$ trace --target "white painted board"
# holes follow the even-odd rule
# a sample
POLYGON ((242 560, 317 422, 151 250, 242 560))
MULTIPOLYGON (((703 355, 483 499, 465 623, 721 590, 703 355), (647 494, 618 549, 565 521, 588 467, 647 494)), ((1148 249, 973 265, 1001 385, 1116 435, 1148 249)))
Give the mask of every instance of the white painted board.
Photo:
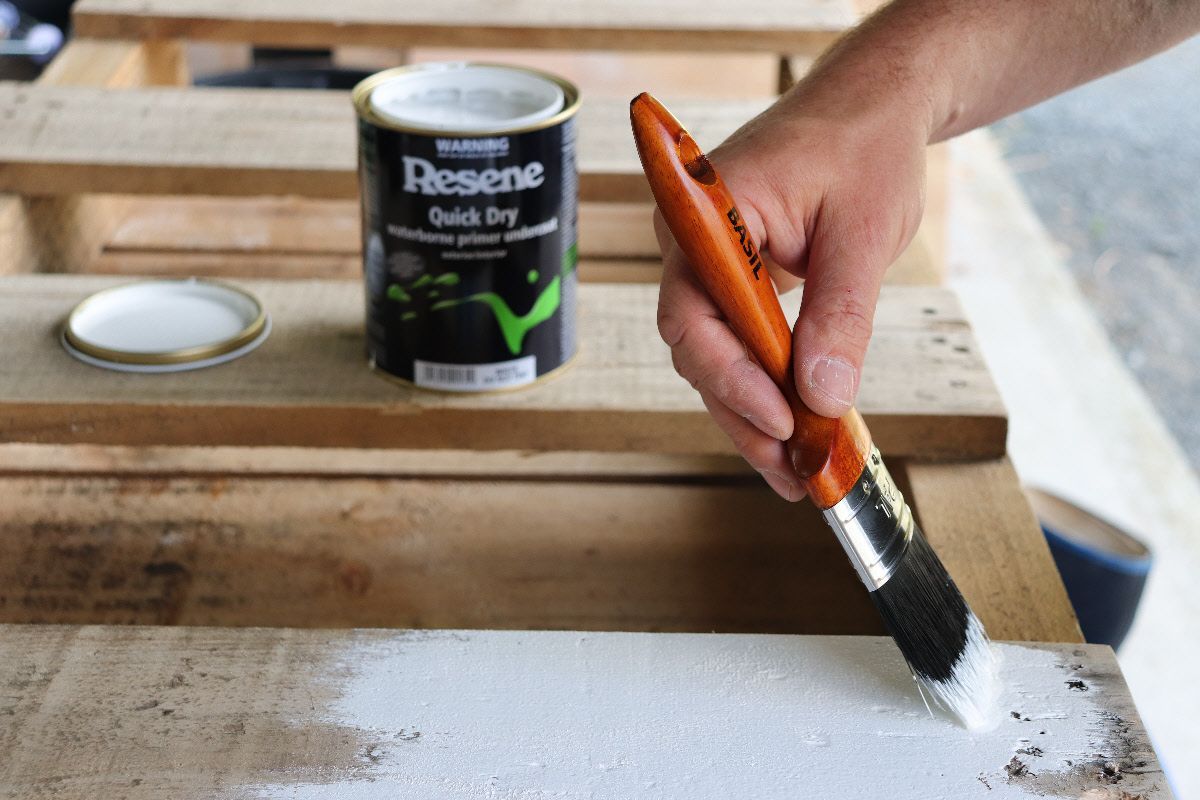
POLYGON ((54 798, 90 796, 461 800, 465 798, 919 798, 1167 798, 1171 796, 1109 648, 1077 645, 997 645, 1003 687, 995 728, 973 733, 927 711, 895 646, 886 638, 557 632, 319 631, 139 628, 86 628, 43 649, 55 667, 24 664, 37 656, 19 625, 0 628, 0 677, 22 675, 27 695, 14 706, 20 737, 1 738, 13 747, 0 762, 0 796, 24 796, 47 785, 15 784, 41 767, 57 781, 54 798))

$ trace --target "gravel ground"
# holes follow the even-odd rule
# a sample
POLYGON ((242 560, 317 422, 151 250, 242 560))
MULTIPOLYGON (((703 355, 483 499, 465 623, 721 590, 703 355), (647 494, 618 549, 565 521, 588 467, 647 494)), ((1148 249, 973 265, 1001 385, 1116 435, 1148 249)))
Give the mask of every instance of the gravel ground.
POLYGON ((1126 364, 1133 371, 1196 468, 1200 469, 1200 223, 1200 40, 1199 36, 1165 54, 1044 103, 992 126, 1014 171, 1040 217, 1063 248, 1065 259, 1126 364))

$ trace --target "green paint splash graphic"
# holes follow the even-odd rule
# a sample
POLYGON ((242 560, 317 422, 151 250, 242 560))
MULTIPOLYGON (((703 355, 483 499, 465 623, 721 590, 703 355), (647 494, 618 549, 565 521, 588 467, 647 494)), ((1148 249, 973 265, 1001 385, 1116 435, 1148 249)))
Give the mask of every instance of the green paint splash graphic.
POLYGON ((519 355, 526 335, 535 327, 550 318, 557 309, 561 301, 561 276, 556 276, 551 282, 539 295, 529 311, 523 315, 517 315, 503 298, 493 292, 480 293, 456 300, 445 300, 432 305, 430 310, 437 311, 473 302, 484 303, 492 310, 508 348, 513 355, 519 355))
MULTIPOLYGON (((572 245, 563 254, 560 275, 556 276, 538 296, 529 311, 522 315, 517 315, 504 299, 494 292, 484 292, 457 299, 440 300, 430 306, 430 311, 439 311, 470 303, 482 303, 488 306, 496 320, 509 350, 515 356, 520 354, 525 337, 533 328, 551 318, 560 306, 562 278, 576 268, 577 260, 577 245, 572 245)), ((460 275, 451 272, 434 277, 428 274, 423 275, 406 287, 394 283, 387 288, 387 296, 391 299, 405 304, 412 300, 410 293, 414 290, 435 286, 457 286, 460 282, 460 275)), ((530 269, 525 277, 532 284, 538 280, 538 272, 530 269)), ((403 314, 400 319, 407 321, 416 318, 416 313, 410 311, 403 314)), ((432 298, 439 297, 437 291, 427 290, 427 297, 432 298)))

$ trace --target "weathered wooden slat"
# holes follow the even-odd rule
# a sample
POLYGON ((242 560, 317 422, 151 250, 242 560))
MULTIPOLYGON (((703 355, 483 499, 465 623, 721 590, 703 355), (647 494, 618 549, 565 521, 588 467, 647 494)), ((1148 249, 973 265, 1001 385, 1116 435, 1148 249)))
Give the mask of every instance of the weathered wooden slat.
POLYGON ((321 47, 343 44, 390 47, 420 46, 635 50, 727 51, 793 53, 817 53, 854 22, 857 15, 849 0, 782 0, 733 4, 714 1, 664 0, 652 3, 628 0, 594 3, 581 0, 517 0, 500 4, 483 0, 452 0, 436 3, 399 3, 386 0, 358 0, 352 3, 328 4, 307 0, 84 0, 74 7, 74 30, 81 36, 154 39, 169 38, 251 42, 262 45, 321 47))
POLYGON ((561 451, 397 450, 324 448, 220 447, 61 445, 0 443, 0 475, 178 476, 217 476, 304 477, 309 476, 440 478, 524 478, 533 480, 650 479, 677 480, 721 478, 758 481, 757 475, 741 457, 734 455, 705 455, 561 451))
MULTIPOLYGON (((102 253, 82 271, 97 274, 279 278, 356 278, 362 276, 358 203, 350 200, 315 200, 291 197, 282 198, 132 197, 125 199, 127 212, 102 253)), ((661 275, 659 249, 652 225, 653 206, 647 203, 581 203, 579 223, 579 251, 586 258, 580 275, 583 280, 618 282, 657 282, 661 275)), ((916 285, 940 284, 941 264, 928 233, 943 230, 928 214, 915 239, 890 268, 885 279, 889 283, 916 285)))
MULTIPOLYGON (((87 294, 116 283, 110 277, 34 276, 8 278, 0 305, 0 441, 134 445, 230 445, 559 450, 725 454, 732 446, 711 422, 695 392, 675 374, 654 326, 656 293, 654 286, 583 284, 580 293, 580 357, 560 374, 529 390, 481 396, 448 396, 395 385, 366 370, 363 353, 361 286, 341 281, 246 282, 272 315, 275 328, 267 342, 251 355, 220 367, 171 375, 135 376, 102 370, 71 359, 57 343, 58 326, 75 303, 87 294)), ((1006 419, 1003 407, 952 293, 939 289, 894 286, 884 292, 878 309, 876 334, 864 369, 860 405, 880 447, 889 454, 937 457, 996 457, 1004 453, 1006 419)), ((788 313, 795 314, 800 297, 787 296, 788 313)))
POLYGON ((1032 798, 1037 797, 1168 800, 1172 795, 1111 649, 1085 645, 997 645, 1000 689, 995 727, 972 733, 927 711, 897 649, 884 638, 473 631, 328 631, 0 626, 0 710, 0 788, 12 797, 237 798, 510 798, 546 796, 729 798, 744 797, 1032 798))
POLYGON ((987 627, 999 638, 1021 638, 1012 634, 1019 628, 1055 632, 1049 641, 1083 641, 1076 619, 1036 517, 1022 495, 1019 478, 1008 459, 972 465, 969 470, 961 470, 957 465, 910 462, 904 470, 918 521, 959 585, 973 588, 986 585, 996 592, 1004 585, 1005 603, 994 604, 975 596, 969 600, 974 605, 983 602, 988 609, 987 627), (1008 576, 1021 573, 1020 588, 1008 583, 1008 576))
MULTIPOLYGON (((176 253, 186 256, 254 254, 259 256, 340 255, 361 259, 361 214, 357 200, 319 200, 291 197, 220 198, 200 197, 130 197, 126 215, 109 240, 106 253, 116 257, 148 251, 166 255, 176 253)), ((584 202, 579 206, 579 250, 581 257, 615 259, 658 258, 659 250, 652 226, 652 203, 584 202)), ((171 269, 166 262, 159 269, 171 269)), ((362 274, 360 261, 356 273, 362 274)))
POLYGON ((880 633, 878 617, 836 542, 811 504, 791 506, 773 497, 756 476, 695 483, 688 480, 511 479, 493 475, 474 478, 408 478, 82 477, 2 478, 0 484, 5 510, 0 539, 3 621, 326 627, 451 627, 880 633))
MULTIPOLYGON (((338 452, 329 460, 314 452, 194 454, 164 450, 148 454, 90 454, 77 466, 34 464, 1 477, 0 621, 318 627, 407 626, 778 632, 861 634, 881 631, 878 617, 835 539, 811 504, 786 505, 741 464, 728 461, 550 455, 437 453, 423 462, 402 454, 372 457, 338 452)), ((914 465, 906 495, 968 600, 994 638, 1075 642, 1081 638, 1055 568, 1006 461, 955 464, 952 484, 963 501, 952 514, 925 467, 914 465), (992 544, 980 545, 981 529, 992 544)), ((902 459, 891 463, 902 485, 910 477, 902 459)))
MULTIPOLYGON (((77 194, 91 192, 231 196, 296 195, 315 198, 358 197, 354 113, 347 93, 335 91, 226 89, 156 89, 109 91, 97 89, 0 84, 0 190, 32 195, 77 194)), ((583 105, 578 116, 581 199, 611 202, 648 202, 651 197, 633 146, 626 101, 597 100, 583 105)), ((714 146, 771 102, 768 97, 760 100, 676 103, 672 106, 706 148, 714 146)))
MULTIPOLYGON (((0 195, 0 274, 40 271, 53 272, 77 270, 92 263, 125 213, 125 198, 74 196, 68 193, 57 197, 27 197, 0 195)), ((41 86, 84 86, 110 89, 144 85, 159 85, 181 81, 186 75, 181 48, 170 42, 151 42, 71 40, 36 81, 41 86)))

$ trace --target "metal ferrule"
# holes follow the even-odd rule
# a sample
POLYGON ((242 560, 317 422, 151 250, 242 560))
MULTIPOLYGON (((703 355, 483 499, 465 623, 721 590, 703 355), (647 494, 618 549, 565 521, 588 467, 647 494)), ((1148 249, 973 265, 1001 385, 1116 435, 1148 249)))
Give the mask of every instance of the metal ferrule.
POLYGON ((873 445, 863 471, 852 489, 835 505, 823 511, 826 521, 833 529, 864 584, 872 591, 879 589, 889 580, 901 561, 913 534, 914 524, 912 513, 887 470, 877 449, 873 445))

